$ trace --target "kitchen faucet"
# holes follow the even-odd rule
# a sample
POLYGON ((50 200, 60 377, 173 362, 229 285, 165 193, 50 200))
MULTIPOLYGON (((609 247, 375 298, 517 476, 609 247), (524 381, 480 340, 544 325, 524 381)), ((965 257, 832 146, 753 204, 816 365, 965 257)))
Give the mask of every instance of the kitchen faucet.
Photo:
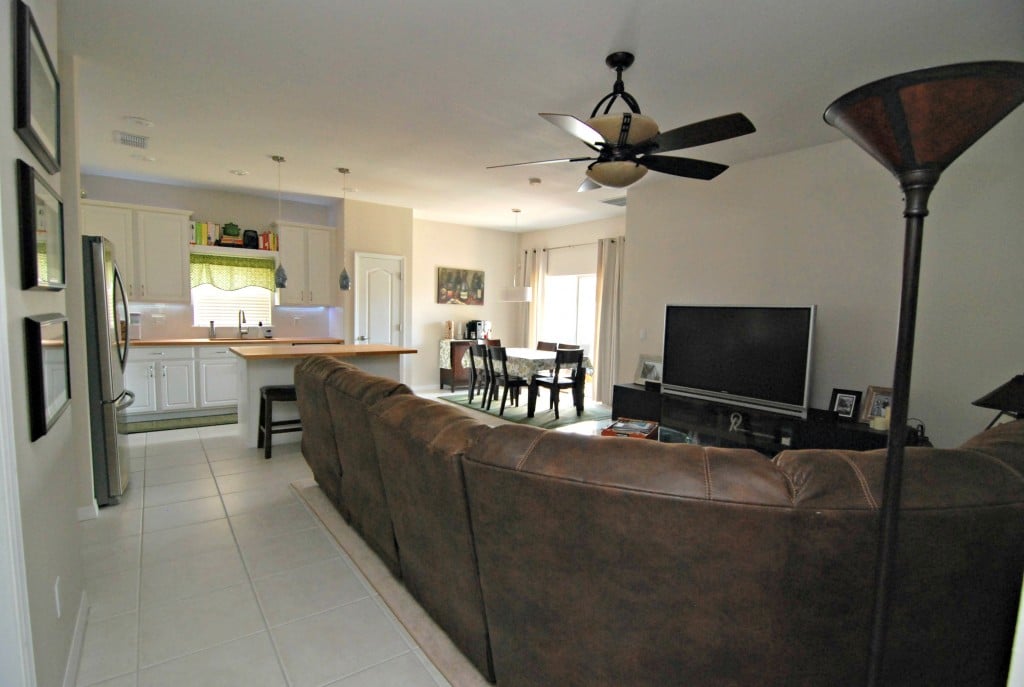
POLYGON ((244 338, 248 333, 248 328, 243 326, 246 322, 244 310, 240 309, 238 312, 238 328, 239 338, 244 338))

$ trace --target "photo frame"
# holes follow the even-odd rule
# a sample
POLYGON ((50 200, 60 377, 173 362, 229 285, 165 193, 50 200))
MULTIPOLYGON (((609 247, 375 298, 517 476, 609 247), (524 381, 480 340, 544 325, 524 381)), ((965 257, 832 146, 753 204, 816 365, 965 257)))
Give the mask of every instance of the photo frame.
POLYGON ((835 413, 838 419, 848 421, 857 421, 862 395, 861 391, 833 388, 829 408, 830 411, 835 413))
POLYGON ((891 387, 869 386, 865 395, 864 402, 861 410, 860 421, 869 424, 872 418, 884 416, 886 409, 891 406, 893 389, 891 387))
POLYGON ((63 218, 63 207, 60 197, 37 171, 22 160, 17 160, 17 171, 19 227, 21 249, 21 273, 23 289, 61 290, 66 286, 63 218))
POLYGON ((34 441, 47 434, 70 404, 71 397, 67 319, 63 314, 53 313, 24 318, 30 430, 30 439, 34 441))
POLYGON ((639 357, 635 375, 635 383, 641 385, 645 385, 649 382, 654 382, 660 384, 662 380, 662 371, 663 359, 661 355, 647 354, 641 354, 639 357))
POLYGON ((476 270, 460 268, 437 267, 437 304, 483 305, 485 294, 485 273, 480 270, 476 270))
POLYGON ((23 0, 16 0, 15 23, 15 131, 47 172, 52 174, 60 171, 60 87, 56 69, 30 9, 23 0))

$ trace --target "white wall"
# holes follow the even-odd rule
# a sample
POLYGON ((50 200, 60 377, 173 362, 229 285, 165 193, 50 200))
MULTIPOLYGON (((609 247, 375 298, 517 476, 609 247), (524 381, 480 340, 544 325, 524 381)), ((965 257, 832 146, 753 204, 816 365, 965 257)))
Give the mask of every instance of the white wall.
MULTIPOLYGON (((902 196, 896 179, 851 142, 842 141, 734 166, 711 183, 670 180, 639 185, 630 195, 624 291, 622 345, 617 379, 628 381, 640 353, 661 351, 665 303, 815 304, 819 305, 815 344, 812 406, 826 407, 833 387, 865 390, 868 385, 891 386, 898 315, 903 243, 902 196)), ((923 420, 936 445, 954 445, 983 429, 993 414, 969 403, 1020 371, 1020 342, 1024 337, 1024 312, 1020 307, 1024 238, 1020 219, 1024 214, 1024 113, 1016 112, 949 167, 929 203, 933 214, 926 220, 921 290, 910 415, 923 420)))
POLYGON ((525 346, 519 312, 526 304, 500 302, 502 289, 511 287, 515 262, 517 234, 508 232, 414 219, 412 275, 413 289, 411 339, 406 341, 420 351, 413 359, 405 382, 416 388, 439 389, 438 342, 444 335, 444 322, 449 319, 461 323, 473 319, 492 321, 492 334, 507 346, 525 346), (479 306, 436 304, 436 273, 438 267, 454 267, 485 271, 485 305, 479 306))
MULTIPOLYGON (((6 335, 0 351, 4 358, 0 375, 3 399, 0 409, 11 410, 1 426, 4 445, 0 458, 5 461, 0 472, 3 505, 20 505, 20 523, 7 512, 0 513, 1 542, 6 549, 0 557, 3 600, 0 607, 4 611, 3 640, 10 640, 7 612, 18 626, 26 611, 21 605, 22 596, 10 587, 10 574, 22 566, 19 560, 10 561, 9 553, 17 559, 18 537, 22 541, 35 677, 40 685, 56 685, 62 681, 83 587, 81 549, 76 513, 76 492, 79 482, 79 461, 72 438, 74 408, 66 411, 46 435, 31 442, 26 401, 29 391, 25 368, 24 316, 54 312, 67 313, 67 291, 21 291, 20 276, 15 160, 21 159, 35 167, 54 189, 61 189, 61 175, 48 175, 14 131, 11 99, 7 98, 8 106, 0 109, 0 220, 6 241, 0 242, 0 272, 3 288, 0 310, 6 335), (59 575, 61 582, 62 618, 57 619, 53 585, 59 575), (20 525, 20 535, 8 529, 20 525)), ((51 0, 28 1, 53 61, 58 59, 57 1, 51 0)), ((6 684, 30 680, 32 669, 20 665, 21 646, 16 642, 0 651, 0 680, 6 684)), ((13 93, 11 49, 0 52, 0 93, 13 93)), ((13 3, 8 3, 0 21, 0 33, 12 37, 13 3)), ((61 107, 70 106, 66 98, 61 107)))

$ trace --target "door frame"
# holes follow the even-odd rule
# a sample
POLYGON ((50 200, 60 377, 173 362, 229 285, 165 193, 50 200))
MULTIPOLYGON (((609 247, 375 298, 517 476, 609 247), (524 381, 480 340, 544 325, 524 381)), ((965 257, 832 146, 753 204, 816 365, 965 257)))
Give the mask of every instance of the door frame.
POLYGON ((355 275, 353 288, 356 292, 353 297, 352 343, 358 343, 360 317, 361 313, 359 292, 363 285, 361 281, 363 265, 362 263, 366 258, 395 260, 399 262, 401 287, 400 292, 399 315, 400 328, 398 345, 405 345, 406 340, 407 300, 406 257, 401 255, 354 251, 354 267, 355 275))

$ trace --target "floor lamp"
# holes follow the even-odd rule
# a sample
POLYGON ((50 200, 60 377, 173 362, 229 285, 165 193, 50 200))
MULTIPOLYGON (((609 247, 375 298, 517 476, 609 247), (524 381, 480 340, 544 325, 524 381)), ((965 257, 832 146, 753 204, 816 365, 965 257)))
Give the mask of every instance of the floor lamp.
POLYGON ((940 176, 949 164, 1024 100, 1024 63, 990 61, 944 66, 905 73, 867 84, 837 99, 824 112, 825 121, 844 133, 897 177, 905 195, 905 235, 902 288, 889 433, 882 500, 867 685, 880 685, 888 619, 889 584, 894 565, 911 374, 924 216, 928 216, 927 201, 940 176))

